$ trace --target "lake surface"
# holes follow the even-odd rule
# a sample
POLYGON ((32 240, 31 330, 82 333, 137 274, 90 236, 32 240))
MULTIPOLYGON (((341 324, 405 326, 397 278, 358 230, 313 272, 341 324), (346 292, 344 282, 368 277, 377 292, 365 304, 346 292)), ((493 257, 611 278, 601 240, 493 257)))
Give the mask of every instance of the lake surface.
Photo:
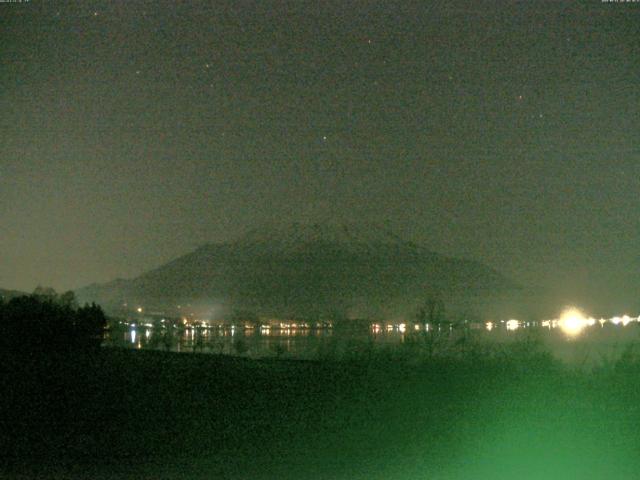
POLYGON ((185 352, 242 355, 254 358, 274 357, 307 359, 355 357, 386 349, 407 352, 415 346, 432 348, 435 354, 451 354, 463 348, 504 346, 517 341, 533 341, 566 363, 579 366, 591 366, 617 360, 626 352, 630 354, 640 342, 640 325, 637 318, 616 317, 612 319, 593 321, 586 320, 577 324, 553 320, 541 322, 518 322, 514 320, 492 323, 477 323, 453 326, 448 324, 438 325, 372 324, 359 329, 331 328, 247 328, 236 326, 210 326, 160 327, 149 324, 124 322, 109 332, 105 339, 105 345, 137 349, 152 349, 185 352))

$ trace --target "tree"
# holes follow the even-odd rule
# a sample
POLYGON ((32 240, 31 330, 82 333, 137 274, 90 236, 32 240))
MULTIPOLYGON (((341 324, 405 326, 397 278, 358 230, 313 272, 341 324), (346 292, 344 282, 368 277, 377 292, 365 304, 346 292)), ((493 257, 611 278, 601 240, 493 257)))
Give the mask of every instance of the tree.
POLYGON ((100 306, 93 303, 80 308, 75 311, 74 332, 76 339, 81 345, 88 346, 99 346, 102 341, 103 334, 107 324, 107 318, 100 306))
POLYGON ((441 296, 437 293, 433 293, 428 296, 423 304, 419 306, 416 316, 418 323, 424 324, 428 323, 433 326, 442 323, 445 319, 445 306, 441 296))
POLYGON ((26 353, 37 357, 50 352, 66 352, 100 347, 106 323, 106 317, 100 307, 94 304, 78 308, 75 304, 74 297, 65 293, 64 302, 60 301, 52 290, 39 287, 33 295, 16 297, 2 306, 2 322, 0 322, 0 348, 7 352, 18 354, 26 353))
POLYGON ((32 296, 37 298, 43 300, 55 301, 58 297, 57 293, 53 288, 49 287, 45 287, 38 285, 32 295, 32 296))
POLYGON ((60 305, 74 309, 78 308, 77 300, 74 291, 68 291, 59 295, 57 300, 60 305))

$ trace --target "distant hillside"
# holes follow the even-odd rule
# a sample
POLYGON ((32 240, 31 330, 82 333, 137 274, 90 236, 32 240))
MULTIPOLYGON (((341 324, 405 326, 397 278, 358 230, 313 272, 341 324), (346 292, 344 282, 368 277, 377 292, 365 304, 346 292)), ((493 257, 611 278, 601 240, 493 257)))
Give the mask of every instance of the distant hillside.
POLYGON ((0 289, 0 300, 5 301, 7 301, 15 297, 24 296, 24 295, 28 295, 27 293, 15 290, 10 290, 0 289))
POLYGON ((10 300, 14 297, 20 297, 24 295, 28 295, 28 293, 19 291, 20 290, 7 290, 0 288, 0 298, 3 300, 10 300))
POLYGON ((106 284, 90 286, 76 291, 80 301, 95 301, 110 309, 124 303, 165 309, 188 303, 206 306, 219 313, 237 310, 252 311, 262 315, 327 317, 345 316, 352 317, 409 315, 430 295, 439 295, 450 305, 460 309, 476 309, 515 289, 515 285, 493 269, 477 262, 446 257, 403 239, 381 228, 360 226, 301 225, 296 224, 285 227, 253 230, 234 242, 210 244, 130 280, 117 280, 106 284))

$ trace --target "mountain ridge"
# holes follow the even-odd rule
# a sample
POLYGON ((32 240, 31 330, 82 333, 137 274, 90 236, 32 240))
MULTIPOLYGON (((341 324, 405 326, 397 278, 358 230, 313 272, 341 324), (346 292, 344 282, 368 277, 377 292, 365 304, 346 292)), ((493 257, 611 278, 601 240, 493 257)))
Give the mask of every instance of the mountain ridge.
POLYGON ((77 292, 83 301, 96 301, 108 308, 122 303, 150 305, 165 308, 188 302, 218 306, 217 311, 250 310, 267 315, 323 316, 338 315, 353 317, 391 315, 391 310, 408 314, 425 296, 438 294, 447 298, 448 303, 462 304, 470 298, 485 299, 518 287, 494 269, 479 262, 449 257, 433 252, 421 245, 403 239, 387 229, 361 225, 291 224, 282 228, 254 229, 237 239, 229 242, 207 244, 130 280, 124 280, 86 287, 77 292))

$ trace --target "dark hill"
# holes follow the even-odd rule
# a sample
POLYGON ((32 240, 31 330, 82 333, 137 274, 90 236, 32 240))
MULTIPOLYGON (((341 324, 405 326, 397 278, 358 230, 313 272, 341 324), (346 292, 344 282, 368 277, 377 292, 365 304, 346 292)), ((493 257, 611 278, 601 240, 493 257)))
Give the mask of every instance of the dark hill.
POLYGON ((119 280, 103 285, 93 285, 80 290, 77 294, 82 301, 95 301, 109 308, 123 303, 144 305, 164 309, 187 303, 208 305, 220 311, 249 310, 266 315, 325 316, 398 316, 414 310, 427 296, 437 294, 443 296, 449 304, 463 305, 483 303, 514 289, 514 285, 497 272, 481 263, 442 256, 412 242, 406 241, 383 229, 359 226, 297 225, 289 227, 254 230, 234 242, 207 245, 132 280, 119 280))

